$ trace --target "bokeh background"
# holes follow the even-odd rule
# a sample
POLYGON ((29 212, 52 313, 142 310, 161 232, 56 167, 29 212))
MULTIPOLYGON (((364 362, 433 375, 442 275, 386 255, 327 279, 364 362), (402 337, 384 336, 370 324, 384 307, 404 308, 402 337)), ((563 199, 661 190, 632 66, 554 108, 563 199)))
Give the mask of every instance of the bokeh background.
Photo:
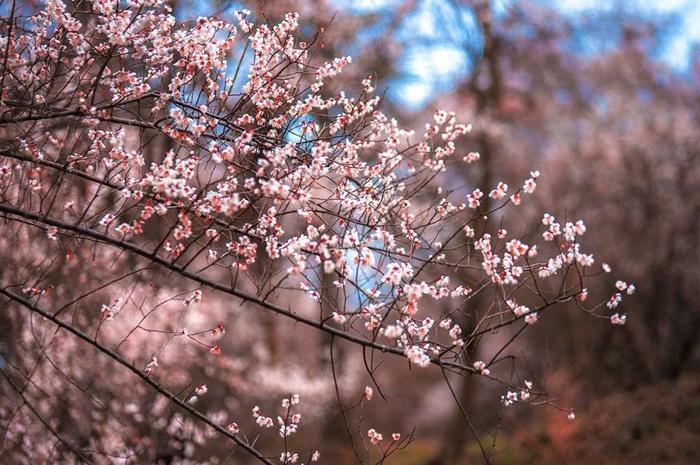
MULTIPOLYGON (((532 225, 552 206, 560 218, 584 219, 589 228, 586 241, 620 278, 635 283, 639 291, 625 303, 629 323, 623 329, 571 310, 552 314, 520 339, 514 351, 519 369, 526 371, 562 404, 577 409, 575 422, 553 408, 503 407, 498 401, 502 392, 479 380, 456 380, 457 394, 469 412, 483 444, 494 445, 494 464, 700 464, 700 190, 700 0, 564 0, 560 1, 458 0, 253 0, 242 3, 222 0, 178 0, 170 3, 182 21, 209 14, 230 18, 235 9, 250 8, 256 17, 275 22, 290 10, 301 13, 302 37, 320 36, 324 58, 353 55, 343 79, 323 90, 329 94, 371 75, 384 95, 384 109, 409 127, 419 128, 438 108, 454 111, 475 127, 464 149, 481 152, 481 161, 455 176, 473 186, 495 186, 500 179, 516 186, 534 168, 542 172, 532 209, 532 225)), ((405 366, 390 361, 377 377, 389 399, 368 412, 369 423, 389 432, 397 419, 408 428, 415 427, 416 439, 409 448, 390 458, 389 465, 459 465, 484 462, 479 450, 438 373, 409 373, 405 366)), ((280 379, 296 379, 320 405, 333 403, 324 354, 302 364, 306 372, 275 371, 276 360, 286 350, 278 321, 272 319, 259 322, 271 346, 261 349, 269 363, 244 378, 225 380, 232 386, 216 386, 211 372, 212 399, 231 391, 233 385, 248 387, 251 398, 280 379)), ((352 463, 340 416, 320 410, 323 421, 308 437, 323 444, 325 463, 352 463)), ((345 367, 342 383, 363 386, 363 367, 345 367)), ((237 333, 234 327, 229 336, 250 348, 251 329, 237 333)))

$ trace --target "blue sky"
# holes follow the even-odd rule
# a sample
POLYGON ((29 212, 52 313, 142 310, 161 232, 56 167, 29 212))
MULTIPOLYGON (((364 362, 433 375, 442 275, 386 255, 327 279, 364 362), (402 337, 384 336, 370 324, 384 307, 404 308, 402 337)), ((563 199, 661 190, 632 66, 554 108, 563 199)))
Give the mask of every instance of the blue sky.
MULTIPOLYGON (((648 16, 658 15, 677 14, 679 18, 677 28, 668 39, 658 57, 671 68, 681 73, 688 71, 693 46, 700 42, 700 0, 530 0, 534 2, 553 7, 565 15, 574 18, 587 12, 609 10, 623 10, 629 12, 638 12, 648 16)), ((454 76, 467 72, 469 67, 464 54, 453 46, 448 44, 426 47, 413 47, 405 58, 402 66, 405 76, 392 83, 389 90, 392 96, 403 103, 417 108, 422 106, 437 89, 444 90, 454 76)), ((410 20, 408 28, 412 34, 420 34, 429 37, 441 28, 441 20, 435 12, 447 4, 447 0, 424 0, 421 4, 422 10, 410 20)), ((366 13, 395 7, 402 0, 336 0, 339 9, 346 9, 358 13, 366 13)), ((497 11, 502 11, 519 0, 493 0, 493 8, 497 11)))
POLYGON ((662 58, 670 66, 680 71, 687 69, 693 45, 700 42, 700 0, 638 0, 612 1, 608 2, 599 0, 560 0, 553 3, 563 12, 570 14, 575 14, 591 9, 614 8, 621 5, 629 9, 634 9, 652 14, 680 13, 681 20, 680 27, 671 40, 662 58))

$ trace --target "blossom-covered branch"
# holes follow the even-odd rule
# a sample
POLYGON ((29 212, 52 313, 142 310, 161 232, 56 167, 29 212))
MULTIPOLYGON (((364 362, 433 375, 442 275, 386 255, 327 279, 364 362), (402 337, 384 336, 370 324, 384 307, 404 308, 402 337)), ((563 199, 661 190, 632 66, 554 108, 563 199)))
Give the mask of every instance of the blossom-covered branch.
MULTIPOLYGON (((0 416, 7 421, 7 453, 47 461, 56 453, 66 460, 106 463, 113 459, 164 460, 158 437, 185 458, 205 454, 211 430, 223 435, 262 463, 319 461, 321 445, 300 453, 294 440, 303 414, 298 409, 300 389, 318 421, 334 397, 345 419, 358 462, 379 463, 408 444, 413 435, 397 431, 386 437, 371 425, 363 432, 363 413, 374 392, 348 381, 348 391, 361 393, 361 402, 345 405, 335 361, 323 368, 323 352, 342 340, 345 364, 357 360, 382 393, 375 374, 382 353, 397 355, 414 367, 439 366, 449 387, 447 372, 482 377, 504 388, 503 404, 555 405, 542 388, 502 367, 506 352, 520 333, 540 320, 548 309, 574 301, 579 309, 622 325, 627 317, 616 309, 635 286, 618 280, 610 295, 589 297, 586 283, 605 271, 581 241, 587 229, 582 220, 562 221, 545 212, 539 225, 529 224, 522 205, 536 190, 540 175, 535 169, 514 188, 501 180, 493 186, 467 186, 455 175, 481 159, 468 142, 472 128, 451 112, 437 111, 422 129, 406 128, 381 110, 371 75, 342 92, 328 89, 351 63, 350 56, 317 62, 314 53, 322 42, 322 33, 302 33, 298 15, 290 12, 278 24, 253 19, 249 11, 236 11, 232 21, 204 17, 180 23, 162 0, 90 0, 68 5, 59 0, 47 0, 37 12, 24 5, 3 20, 0 44, 2 91, 0 106, 0 248, 3 263, 0 286, 17 339, 12 357, 2 366, 18 403, 0 407, 0 416), (65 405, 77 423, 60 427, 15 420, 24 404, 40 419, 65 405), (75 339, 88 344, 139 378, 141 387, 111 373, 111 362, 87 361, 75 339), (285 395, 277 422, 257 406, 243 419, 241 397, 260 403, 285 395), (319 383, 288 375, 306 368, 311 357, 318 360, 319 383), (47 433, 71 445, 63 450, 36 446, 47 433), (280 437, 260 439, 250 431, 269 429, 277 423, 280 437), (285 373, 267 384, 244 381, 253 375, 263 378, 279 369, 285 373), (150 395, 153 390, 191 417, 187 420, 150 395), (504 341, 490 336, 512 327, 515 335, 504 341), (123 399, 124 405, 105 402, 105 398, 123 399), (96 408, 83 413, 85 400, 96 408), (213 411, 195 409, 204 402, 213 411), (83 414, 90 420, 81 431, 83 414)), ((216 463, 217 458, 200 456, 196 463, 216 463)))

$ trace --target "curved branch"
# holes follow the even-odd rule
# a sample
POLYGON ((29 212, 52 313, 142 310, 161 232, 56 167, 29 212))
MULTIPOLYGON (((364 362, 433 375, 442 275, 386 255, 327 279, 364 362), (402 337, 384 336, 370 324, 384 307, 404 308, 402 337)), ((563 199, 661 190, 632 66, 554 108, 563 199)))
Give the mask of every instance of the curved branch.
MULTIPOLYGON (((274 304, 266 300, 212 280, 185 269, 180 265, 171 262, 160 256, 155 252, 148 251, 130 242, 120 240, 93 230, 23 210, 0 202, 0 211, 76 233, 125 250, 148 259, 182 276, 197 282, 203 285, 239 298, 257 305, 273 312, 287 317, 295 321, 362 346, 407 358, 402 349, 382 344, 352 335, 324 323, 304 316, 274 304)), ((431 357, 432 364, 474 374, 478 373, 474 368, 455 362, 448 361, 435 357, 431 357)))
POLYGON ((4 288, 0 288, 0 293, 31 311, 49 320, 61 328, 66 330, 78 338, 91 345, 136 375, 170 401, 186 411, 193 417, 199 420, 233 441, 247 452, 266 465, 274 464, 260 452, 222 426, 215 423, 204 414, 180 399, 173 393, 151 378, 121 356, 102 344, 93 339, 78 329, 66 323, 49 312, 36 306, 28 300, 4 288))

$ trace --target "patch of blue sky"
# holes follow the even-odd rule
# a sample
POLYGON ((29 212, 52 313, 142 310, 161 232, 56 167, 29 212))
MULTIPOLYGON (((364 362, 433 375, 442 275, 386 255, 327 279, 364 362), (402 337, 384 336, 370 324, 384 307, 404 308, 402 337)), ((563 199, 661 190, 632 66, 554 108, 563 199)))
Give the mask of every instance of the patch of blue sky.
POLYGON ((367 47, 372 47, 375 40, 382 36, 391 22, 391 15, 378 15, 372 23, 368 24, 353 38, 351 42, 344 44, 343 52, 350 55, 357 54, 367 49, 367 47))
POLYGON ((201 16, 216 16, 231 20, 230 17, 234 11, 245 9, 245 2, 223 2, 223 5, 219 2, 208 0, 191 0, 189 1, 180 2, 175 10, 175 14, 178 20, 191 20, 201 16))
MULTIPOLYGON (((10 17, 12 10, 13 6, 13 2, 9 1, 0 2, 0 18, 5 19, 10 17)), ((19 15, 22 13, 18 9, 18 5, 15 4, 15 15, 19 15)))
POLYGON ((423 107, 432 97, 437 92, 448 92, 453 88, 459 77, 467 74, 468 68, 464 53, 451 46, 436 46, 416 47, 402 61, 402 73, 390 81, 388 95, 393 100, 400 100, 416 110, 423 107))
POLYGON ((305 115, 305 116, 294 119, 290 121, 289 129, 284 132, 284 139, 288 142, 294 144, 303 150, 311 150, 313 143, 317 136, 313 128, 317 124, 317 120, 312 115, 305 115))
POLYGON ((621 0, 610 2, 598 0, 557 0, 555 4, 562 12, 569 14, 578 14, 593 10, 621 10, 645 14, 651 17, 660 15, 675 16, 678 20, 674 31, 670 34, 664 52, 660 58, 674 69, 684 71, 688 69, 694 49, 700 41, 700 3, 696 0, 621 0))
POLYGON ((350 12, 359 14, 378 13, 383 12, 389 9, 398 7, 402 2, 402 0, 335 0, 333 3, 337 5, 338 7, 350 12))
POLYGON ((232 95, 241 93, 246 82, 248 74, 252 65, 254 53, 248 42, 244 43, 238 39, 234 44, 233 49, 227 58, 227 66, 224 80, 219 83, 221 90, 225 88, 232 95), (233 79, 233 85, 230 90, 226 85, 226 80, 233 79))
POLYGON ((455 17, 455 11, 448 3, 437 0, 429 0, 424 2, 410 15, 406 19, 397 33, 400 39, 405 45, 405 53, 399 64, 401 72, 390 84, 389 96, 393 99, 400 99, 411 107, 420 108, 437 92, 449 92, 459 78, 469 73, 473 66, 473 62, 481 53, 482 41, 477 32, 475 20, 470 9, 463 9, 458 17, 455 17), (470 49, 470 53, 463 52, 470 49))
MULTIPOLYGON (((662 34, 651 51, 656 58, 680 74, 689 73, 694 51, 700 41, 700 3, 696 0, 618 0, 614 1, 592 0, 538 0, 539 4, 552 7, 569 18, 584 21, 595 21, 606 14, 615 13, 623 18, 632 15, 647 19, 661 25, 662 34)), ((618 25, 607 20, 598 24, 597 37, 590 33, 578 43, 594 53, 611 44, 621 31, 618 25)), ((516 0, 501 0, 506 4, 516 0)))
MULTIPOLYGON (((389 83, 388 95, 393 100, 414 109, 421 109, 435 94, 452 90, 457 79, 469 73, 471 68, 470 57, 478 57, 480 48, 478 30, 466 7, 463 17, 458 18, 462 27, 450 27, 455 25, 453 4, 446 0, 423 0, 413 14, 408 16, 398 31, 399 37, 406 46, 404 55, 399 64, 399 72, 389 83), (464 50, 467 46, 471 48, 470 54, 465 54, 464 50)), ((568 46, 583 54, 593 54, 603 52, 619 40, 622 30, 608 14, 608 21, 600 21, 609 13, 615 13, 641 16, 661 23, 665 32, 649 52, 680 75, 690 73, 693 53, 700 40, 700 0, 534 0, 540 5, 552 8, 564 16, 581 21, 582 27, 575 30, 568 46)), ((337 0, 338 8, 354 14, 381 14, 398 6, 401 0, 357 0, 348 2, 337 0)), ((496 0, 491 4, 495 15, 504 15, 518 0, 496 0)))

